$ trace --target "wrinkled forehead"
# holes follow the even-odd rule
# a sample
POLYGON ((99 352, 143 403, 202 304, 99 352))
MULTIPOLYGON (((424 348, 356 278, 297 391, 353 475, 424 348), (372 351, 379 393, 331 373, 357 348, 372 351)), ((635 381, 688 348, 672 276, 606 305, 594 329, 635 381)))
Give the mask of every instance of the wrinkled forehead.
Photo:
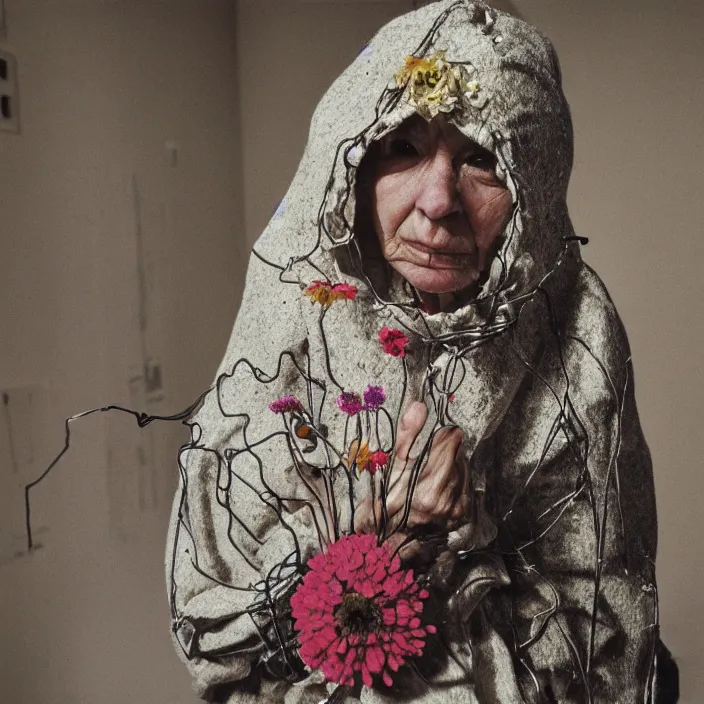
POLYGON ((455 125, 450 117, 440 114, 428 120, 416 112, 405 119, 397 126, 384 136, 381 141, 387 141, 400 138, 424 144, 435 143, 442 141, 455 151, 464 150, 481 147, 475 141, 465 134, 455 125))

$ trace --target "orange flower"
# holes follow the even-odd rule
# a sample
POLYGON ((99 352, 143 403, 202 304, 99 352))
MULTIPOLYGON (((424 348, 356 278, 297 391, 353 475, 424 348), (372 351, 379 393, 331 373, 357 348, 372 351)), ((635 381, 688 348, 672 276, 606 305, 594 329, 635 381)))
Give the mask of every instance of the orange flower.
POLYGON ((347 299, 353 300, 356 296, 358 290, 355 286, 345 283, 332 284, 326 281, 315 280, 304 289, 303 293, 310 298, 312 303, 319 303, 323 308, 327 308, 336 301, 347 299))
POLYGON ((372 455, 366 442, 354 439, 351 443, 347 454, 343 459, 344 464, 350 469, 356 465, 357 472, 358 474, 367 469, 370 463, 372 455))

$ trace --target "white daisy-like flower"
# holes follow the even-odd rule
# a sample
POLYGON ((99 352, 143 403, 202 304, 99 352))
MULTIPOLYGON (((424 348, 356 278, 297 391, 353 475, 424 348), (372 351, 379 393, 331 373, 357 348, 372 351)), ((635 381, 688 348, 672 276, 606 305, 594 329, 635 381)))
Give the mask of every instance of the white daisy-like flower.
POLYGON ((466 93, 467 93, 471 96, 473 96, 478 92, 479 88, 479 82, 476 80, 472 80, 467 84, 467 88, 466 93))
POLYGON ((448 113, 456 108, 461 97, 471 100, 470 105, 475 105, 480 83, 476 80, 469 81, 470 72, 475 72, 474 66, 459 64, 454 65, 445 60, 445 51, 438 51, 424 58, 408 56, 402 69, 395 74, 396 86, 405 88, 406 99, 413 105, 417 112, 429 120, 436 116, 439 112, 448 113))

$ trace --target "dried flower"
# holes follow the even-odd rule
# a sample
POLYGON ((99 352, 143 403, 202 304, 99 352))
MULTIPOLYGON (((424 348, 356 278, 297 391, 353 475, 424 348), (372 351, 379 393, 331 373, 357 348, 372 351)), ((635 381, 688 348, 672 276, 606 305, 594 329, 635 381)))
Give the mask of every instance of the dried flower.
POLYGON ((319 303, 323 308, 327 308, 336 301, 347 299, 353 300, 356 296, 357 292, 356 286, 345 283, 332 284, 326 281, 315 280, 304 289, 303 293, 310 298, 313 303, 319 303))
POLYGON ((343 297, 351 300, 355 299, 357 292, 357 287, 353 285, 345 283, 339 283, 333 285, 332 289, 334 294, 341 298, 343 297))
POLYGON ((429 120, 436 116, 439 112, 449 113, 456 107, 461 96, 468 99, 476 98, 480 84, 475 80, 468 82, 468 71, 464 64, 453 65, 446 60, 444 51, 438 51, 426 57, 407 56, 403 68, 394 75, 397 86, 405 88, 406 98, 422 116, 429 120))
POLYGON ((311 426, 304 423, 298 423, 294 429, 294 433, 298 438, 305 439, 309 437, 311 433, 311 426))
POLYGON ((284 413, 288 412, 303 413, 304 409, 300 401, 294 396, 287 395, 289 396, 284 396, 270 403, 268 408, 275 413, 284 413))
POLYGON ((349 415, 355 415, 363 409, 363 404, 358 394, 354 392, 343 392, 337 398, 336 402, 341 411, 349 415))
POLYGON ((348 535, 329 545, 328 553, 320 553, 307 562, 309 570, 291 598, 291 606, 300 645, 299 654, 304 663, 314 669, 320 669, 327 680, 349 686, 360 678, 364 686, 371 687, 375 676, 380 676, 386 687, 393 684, 391 673, 398 671, 409 657, 422 655, 427 635, 437 632, 433 625, 421 625, 423 602, 430 594, 415 584, 413 570, 402 570, 399 556, 392 557, 388 545, 377 546, 375 535, 348 535))
POLYGON ((383 349, 386 353, 396 357, 405 357, 405 348, 409 341, 408 337, 399 330, 394 328, 384 327, 379 333, 379 340, 383 349))
POLYGON ((343 462, 348 468, 352 468, 356 466, 357 473, 359 474, 363 471, 368 468, 371 458, 371 454, 367 443, 356 439, 351 442, 347 453, 343 458, 343 462))
POLYGON ((373 475, 380 469, 382 469, 388 465, 389 459, 389 454, 381 450, 378 450, 370 455, 368 466, 368 471, 373 475))
POLYGON ((478 93, 480 86, 478 81, 477 80, 473 80, 467 83, 467 92, 472 96, 478 93))
POLYGON ((380 386, 373 386, 369 385, 364 393, 365 408, 370 410, 379 408, 384 403, 386 396, 384 389, 380 386))

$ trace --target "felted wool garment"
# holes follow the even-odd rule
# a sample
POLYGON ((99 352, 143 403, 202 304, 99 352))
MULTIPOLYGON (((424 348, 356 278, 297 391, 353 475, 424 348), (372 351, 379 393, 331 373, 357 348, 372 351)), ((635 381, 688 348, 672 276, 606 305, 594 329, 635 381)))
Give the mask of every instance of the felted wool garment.
MULTIPOLYGON (((628 338, 600 278, 582 261, 565 203, 572 158, 572 129, 556 56, 549 42, 531 26, 476 2, 444 0, 398 18, 383 28, 327 92, 314 113, 305 154, 283 202, 253 249, 242 306, 214 386, 190 421, 193 439, 180 454, 181 482, 171 520, 167 569, 174 641, 193 676, 197 693, 209 701, 311 703, 330 701, 509 704, 523 702, 654 702, 655 651, 658 637, 655 577, 656 517, 650 457, 638 422, 628 338), (426 432, 455 424, 465 433, 461 459, 470 465, 472 505, 463 525, 449 533, 429 567, 414 574, 428 592, 421 618, 438 629, 425 634, 422 655, 407 656, 399 669, 383 647, 381 661, 331 650, 328 657, 350 665, 355 680, 339 686, 297 658, 299 642, 289 605, 311 558, 353 531, 353 511, 369 493, 382 491, 383 468, 372 474, 366 452, 392 450, 401 409, 420 399, 430 408, 426 432), (423 312, 410 286, 368 254, 357 199, 358 168, 374 143, 413 114, 439 110, 465 135, 497 156, 497 174, 511 192, 514 206, 496 254, 476 296, 455 311, 433 314, 423 312), (448 65, 462 67, 463 87, 414 103, 409 85, 394 80, 409 55, 422 60, 441 51, 448 65), (361 395, 367 387, 382 387, 384 398, 365 405, 361 395), (397 331, 398 347, 379 343, 384 328, 397 331)), ((332 628, 339 628, 339 611, 332 611, 332 628)), ((421 456, 426 436, 416 443, 421 456)))

